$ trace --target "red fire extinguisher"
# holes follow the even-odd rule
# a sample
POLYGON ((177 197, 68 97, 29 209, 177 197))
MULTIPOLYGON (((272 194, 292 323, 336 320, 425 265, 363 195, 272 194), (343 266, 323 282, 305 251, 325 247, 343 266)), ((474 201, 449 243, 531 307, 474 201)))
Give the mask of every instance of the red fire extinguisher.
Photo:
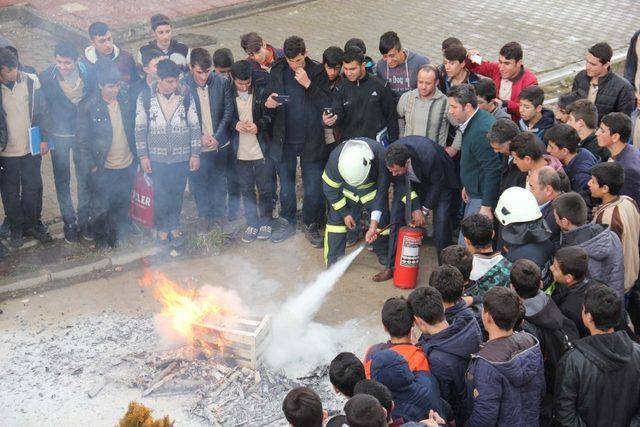
POLYGON ((395 263, 395 268, 393 277, 395 286, 404 289, 412 289, 416 287, 419 268, 420 250, 423 236, 422 229, 408 226, 399 228, 397 241, 395 263))

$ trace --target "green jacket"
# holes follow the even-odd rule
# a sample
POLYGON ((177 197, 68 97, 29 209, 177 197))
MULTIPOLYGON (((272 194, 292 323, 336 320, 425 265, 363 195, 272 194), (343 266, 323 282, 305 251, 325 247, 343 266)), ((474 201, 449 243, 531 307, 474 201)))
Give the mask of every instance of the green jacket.
POLYGON ((482 199, 482 206, 495 206, 498 198, 502 167, 501 155, 493 151, 486 136, 496 118, 486 111, 478 109, 468 124, 462 136, 461 158, 460 171, 461 181, 469 197, 473 199, 482 199))

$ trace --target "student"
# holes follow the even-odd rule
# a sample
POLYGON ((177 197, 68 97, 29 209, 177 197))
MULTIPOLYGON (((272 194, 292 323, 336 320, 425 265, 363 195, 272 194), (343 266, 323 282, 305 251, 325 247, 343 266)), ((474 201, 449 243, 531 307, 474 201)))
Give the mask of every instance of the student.
POLYGON ((602 199, 602 203, 595 211, 593 217, 594 223, 610 226, 612 231, 616 233, 622 242, 625 269, 624 274, 625 279, 624 284, 625 293, 629 292, 634 285, 640 271, 640 257, 638 243, 640 239, 640 215, 637 204, 630 197, 619 195, 625 178, 623 166, 616 162, 608 162, 594 166, 591 171, 592 178, 589 182, 589 188, 593 198, 602 199))
POLYGON ((353 353, 343 352, 337 355, 331 362, 329 366, 329 379, 336 393, 341 394, 350 399, 354 394, 354 386, 360 381, 366 379, 365 368, 362 362, 353 353))
POLYGON ((322 403, 316 392, 307 387, 296 387, 288 392, 282 404, 282 409, 288 422, 290 427, 322 427, 327 417, 327 412, 323 410, 322 403))
POLYGON ((592 167, 598 163, 598 159, 589 151, 579 147, 579 143, 580 139, 578 133, 569 124, 558 124, 549 129, 544 136, 547 143, 547 152, 562 162, 564 171, 569 178, 572 190, 578 192, 586 191, 590 177, 590 171, 592 167))
POLYGON ((473 256, 466 247, 458 245, 452 245, 444 248, 440 255, 442 265, 449 265, 454 267, 462 274, 464 288, 465 290, 475 282, 470 280, 470 276, 473 266, 474 257, 473 256))
MULTIPOLYGON (((462 299, 464 288, 464 279, 462 274, 455 266, 443 264, 432 271, 429 280, 429 286, 434 288, 440 293, 444 308, 444 314, 447 322, 452 323, 459 318, 463 319, 466 321, 475 320, 475 315, 473 312, 462 299)), ((413 307, 410 301, 409 305, 413 307)))
POLYGON ((149 91, 151 87, 157 80, 157 65, 160 60, 167 59, 166 55, 158 49, 146 49, 141 57, 143 74, 143 78, 133 83, 128 89, 131 104, 135 107, 138 97, 142 91, 149 91))
POLYGON ((550 110, 543 107, 544 99, 544 90, 539 86, 535 85, 523 89, 519 96, 519 106, 520 118, 519 125, 522 131, 530 132, 536 135, 539 139, 544 140, 545 132, 554 125, 555 121, 554 113, 550 110))
POLYGON ((255 66, 264 70, 269 71, 274 63, 285 56, 283 49, 276 48, 264 41, 261 36, 254 32, 250 32, 242 35, 240 39, 240 44, 247 57, 255 66))
MULTIPOLYGON (((439 88, 443 93, 447 93, 450 88, 462 84, 472 84, 474 85, 483 78, 472 72, 466 67, 465 60, 467 56, 467 50, 461 45, 452 45, 443 50, 443 62, 445 74, 442 77, 442 82, 440 82, 439 88)), ((494 97, 490 99, 493 101, 494 97)))
POLYGON ((493 80, 486 78, 481 78, 474 85, 478 99, 478 107, 487 111, 493 115, 496 120, 503 119, 507 119, 512 123, 511 116, 502 105, 503 104, 496 101, 496 87, 493 80))
POLYGON ((95 83, 95 71, 79 60, 79 54, 75 46, 69 42, 64 41, 57 44, 54 50, 55 62, 39 75, 43 93, 46 101, 51 123, 50 138, 54 148, 51 153, 56 194, 64 225, 63 228, 64 238, 67 243, 77 242, 80 235, 87 239, 92 239, 92 234, 88 227, 91 201, 91 191, 89 187, 89 175, 86 165, 82 163, 78 149, 76 134, 78 109, 79 103, 93 95, 95 83), (71 192, 71 158, 74 162, 77 193, 77 211, 74 207, 71 192))
POLYGON ((137 67, 132 55, 114 43, 112 34, 108 25, 103 22, 94 22, 88 27, 88 32, 91 43, 84 51, 83 62, 88 66, 95 66, 98 60, 103 59, 108 59, 114 62, 117 66, 122 77, 122 81, 129 85, 141 79, 137 67))
POLYGON ((366 394, 359 394, 349 399, 345 405, 344 410, 346 417, 347 425, 355 427, 385 427, 388 425, 387 420, 387 413, 378 400, 373 396, 366 394))
MULTIPOLYGON (((405 424, 403 419, 394 419, 391 417, 391 413, 394 407, 393 396, 390 390, 383 384, 373 380, 363 380, 357 383, 354 389, 354 395, 363 394, 373 396, 378 400, 386 412, 388 425, 391 427, 399 427, 405 424)), ((345 421, 346 423, 346 416, 345 421)))
MULTIPOLYGON (((333 98, 343 80, 342 72, 342 68, 344 53, 342 49, 336 46, 330 46, 323 52, 322 59, 322 63, 325 73, 326 78, 323 83, 326 85, 325 91, 329 93, 331 98, 327 107, 330 107, 333 98)), ((329 147, 329 151, 333 149, 341 139, 338 127, 324 127, 325 143, 329 147)))
POLYGON ((611 155, 608 149, 604 147, 599 147, 596 132, 598 125, 598 113, 594 103, 587 99, 579 99, 567 106, 568 118, 566 123, 572 127, 577 131, 580 138, 579 146, 589 151, 602 162, 608 161, 611 155))
POLYGON ((548 154, 544 153, 544 144, 533 134, 529 132, 523 132, 515 137, 514 137, 510 145, 511 154, 515 163, 519 170, 528 174, 525 188, 528 188, 529 177, 532 171, 539 169, 545 166, 550 166, 559 171, 563 171, 562 164, 558 159, 548 154))
POLYGON ((226 78, 230 78, 230 71, 231 67, 234 62, 234 58, 232 53, 230 49, 226 48, 219 48, 214 51, 212 55, 213 67, 215 73, 220 75, 226 78))
POLYGON ((184 71, 187 69, 189 53, 189 48, 184 44, 179 42, 173 37, 171 20, 165 15, 157 14, 150 17, 150 23, 153 39, 145 45, 140 48, 138 54, 138 63, 142 63, 142 56, 145 50, 150 49, 159 49, 166 55, 184 71))
POLYGON ((582 318, 591 335, 576 342, 576 348, 567 353, 561 360, 557 370, 558 374, 555 390, 555 419, 561 426, 586 425, 605 425, 615 427, 625 427, 637 423, 640 406, 640 346, 632 341, 624 331, 615 332, 614 327, 620 319, 622 307, 621 299, 610 289, 600 283, 586 290, 582 318))
POLYGON ((599 224, 587 224, 587 207, 583 198, 575 192, 569 192, 561 195, 553 201, 554 215, 562 233, 560 243, 561 247, 568 246, 578 246, 584 248, 589 256, 589 272, 588 277, 607 284, 615 290, 621 298, 624 294, 624 259, 622 245, 620 239, 609 227, 605 227, 599 224))
POLYGON ((371 378, 371 370, 372 358, 380 351, 389 349, 401 355, 406 361, 409 367, 412 372, 421 371, 429 372, 429 364, 424 354, 421 349, 413 344, 411 338, 411 331, 413 324, 413 318, 410 306, 405 298, 390 298, 384 304, 382 310, 382 323, 385 330, 390 336, 390 340, 385 343, 380 343, 370 346, 367 350, 364 357, 365 370, 367 378, 371 378))
MULTIPOLYGON (((414 318, 415 325, 419 328, 422 334, 418 342, 429 359, 432 372, 438 382, 442 399, 450 405, 457 424, 462 426, 471 413, 471 401, 467 393, 465 379, 465 374, 471 359, 471 354, 479 351, 482 340, 482 335, 479 325, 474 317, 455 317, 450 321, 445 318, 446 314, 444 308, 447 304, 439 290, 430 283, 430 287, 422 287, 415 290, 409 295, 409 302, 414 318)), ((450 269, 456 270, 452 267, 442 266, 450 269)))
MULTIPOLYGON (((501 119, 495 121, 487 135, 487 138, 492 149, 497 153, 502 154, 503 166, 500 184, 499 194, 509 187, 516 186, 525 187, 526 183, 527 173, 520 170, 515 163, 511 155, 510 146, 513 139, 521 132, 518 126, 509 117, 501 119)), ((483 79, 489 81, 488 79, 483 79)))
POLYGON ((560 95, 558 98, 555 114, 555 118, 558 123, 568 124, 569 117, 569 113, 568 108, 572 103, 576 101, 580 98, 578 94, 574 92, 571 92, 560 95))
POLYGON ((364 59, 365 69, 368 74, 372 75, 376 75, 376 63, 371 57, 366 55, 367 51, 366 45, 362 39, 356 38, 351 38, 346 42, 342 51, 346 51, 351 48, 357 48, 364 55, 364 59))
POLYGON ((473 410, 465 425, 470 427, 496 425, 530 426, 538 425, 540 405, 545 389, 543 358, 538 340, 530 334, 525 332, 514 333, 514 327, 520 316, 520 302, 516 293, 511 289, 503 287, 494 287, 485 294, 483 303, 482 322, 489 335, 489 339, 477 354, 473 354, 467 374, 467 380, 472 384, 473 410))
POLYGON ((137 100, 135 130, 136 147, 142 170, 146 173, 151 173, 154 184, 154 220, 160 243, 179 247, 185 242, 179 228, 179 223, 185 186, 189 172, 195 172, 200 167, 201 131, 195 104, 188 91, 184 94, 178 88, 181 71, 178 65, 169 59, 162 59, 157 66, 158 79, 149 92, 143 91, 137 100))

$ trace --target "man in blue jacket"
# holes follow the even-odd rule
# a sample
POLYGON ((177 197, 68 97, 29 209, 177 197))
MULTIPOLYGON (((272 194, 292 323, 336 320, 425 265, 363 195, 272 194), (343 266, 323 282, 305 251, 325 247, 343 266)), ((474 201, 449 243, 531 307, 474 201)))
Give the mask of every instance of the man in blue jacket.
POLYGON ((456 425, 464 425, 464 420, 470 416, 472 403, 466 392, 465 375, 472 354, 479 351, 482 338, 480 327, 474 317, 456 317, 451 324, 445 318, 443 298, 438 290, 430 286, 416 289, 409 295, 409 303, 413 313, 415 325, 423 332, 418 342, 429 359, 432 374, 436 377, 440 388, 441 397, 449 403, 455 416, 456 425))
POLYGON ((572 191, 581 192, 588 189, 587 184, 591 177, 591 168, 599 162, 596 156, 586 149, 580 147, 580 138, 576 130, 567 124, 557 124, 548 130, 545 135, 545 140, 547 144, 547 152, 562 162, 564 170, 570 180, 572 191))
POLYGON ((525 332, 514 333, 514 327, 521 314, 521 305, 517 294, 511 289, 503 287, 493 287, 484 296, 482 319, 484 327, 488 331, 489 339, 478 353, 473 355, 467 374, 467 379, 473 401, 473 411, 465 423, 465 427, 504 426, 516 426, 521 427, 538 425, 540 405, 545 391, 545 384, 543 359, 538 340, 533 336, 525 332))

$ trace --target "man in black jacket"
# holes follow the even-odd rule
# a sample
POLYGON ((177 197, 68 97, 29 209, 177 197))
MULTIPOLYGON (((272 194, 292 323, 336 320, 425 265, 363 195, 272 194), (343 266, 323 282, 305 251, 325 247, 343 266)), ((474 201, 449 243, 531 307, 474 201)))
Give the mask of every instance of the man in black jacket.
POLYGON ((329 95, 320 81, 326 77, 322 65, 308 58, 304 40, 296 35, 285 39, 284 46, 285 57, 278 60, 271 68, 268 89, 269 96, 265 103, 266 108, 270 109, 273 116, 273 136, 269 154, 275 162, 280 182, 280 194, 281 208, 279 226, 274 228, 271 241, 275 243, 282 242, 295 233, 296 209, 295 177, 298 157, 300 157, 304 195, 302 216, 305 228, 305 235, 313 247, 323 247, 323 238, 318 229, 323 219, 324 203, 321 178, 328 151, 325 143, 321 112, 323 107, 328 103, 329 95))
POLYGON ((610 68, 610 63, 613 53, 612 48, 606 43, 598 43, 589 48, 585 58, 586 69, 578 73, 573 81, 572 91, 577 92, 583 97, 592 101, 597 106, 599 122, 607 114, 611 112, 620 112, 630 116, 635 107, 635 97, 632 85, 626 80, 613 72, 610 68))
POLYGON ((562 426, 589 425, 619 427, 637 425, 640 421, 640 345, 633 342, 624 331, 613 332, 620 318, 622 303, 613 290, 602 284, 596 284, 586 291, 582 314, 582 318, 591 335, 575 342, 576 348, 568 352, 560 361, 557 371, 558 375, 555 388, 555 421, 562 426))
POLYGON ((132 186, 137 162, 134 132, 134 109, 129 104, 129 97, 120 89, 121 77, 117 66, 111 61, 102 59, 97 62, 97 72, 98 92, 93 96, 82 101, 79 107, 77 137, 82 159, 90 171, 92 194, 92 223, 97 249, 105 249, 116 246, 127 234, 134 231, 128 217, 128 211, 132 186))
POLYGON ((343 59, 343 71, 347 80, 338 89, 333 97, 331 114, 323 113, 324 124, 328 126, 338 126, 343 140, 359 137, 366 137, 380 141, 387 145, 398 139, 399 132, 396 108, 393 93, 387 83, 374 76, 370 75, 366 72, 363 53, 356 49, 348 49, 345 53, 343 59))
POLYGON ((165 15, 157 14, 150 17, 150 23, 152 35, 154 39, 147 44, 140 47, 137 59, 138 63, 142 63, 142 56, 145 50, 150 49, 159 49, 175 63, 180 66, 183 71, 186 71, 189 54, 189 48, 184 44, 177 41, 173 36, 171 20, 165 15))

